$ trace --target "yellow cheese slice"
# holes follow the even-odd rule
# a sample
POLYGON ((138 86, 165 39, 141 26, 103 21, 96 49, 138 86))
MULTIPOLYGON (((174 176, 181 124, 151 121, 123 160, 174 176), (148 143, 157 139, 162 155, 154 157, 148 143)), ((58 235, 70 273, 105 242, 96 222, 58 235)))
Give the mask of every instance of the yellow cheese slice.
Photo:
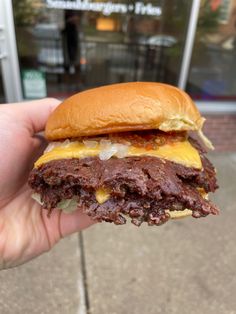
MULTIPOLYGON (((144 148, 140 148, 132 146, 128 146, 127 156, 151 156, 161 158, 175 162, 183 165, 187 167, 191 167, 201 169, 202 165, 200 157, 198 152, 187 140, 182 142, 177 142, 161 146, 156 149, 148 150, 144 148)), ((99 144, 95 148, 85 146, 82 142, 73 142, 65 146, 58 146, 48 152, 44 153, 35 163, 35 167, 38 167, 43 164, 53 160, 63 159, 93 157, 98 156, 101 151, 99 144)))
POLYGON ((128 152, 129 156, 141 156, 145 155, 150 156, 166 159, 183 165, 189 167, 191 167, 201 169, 202 167, 201 160, 198 151, 187 141, 183 141, 185 142, 177 142, 170 144, 168 144, 161 146, 154 150, 146 150, 143 148, 130 147, 128 152))
MULTIPOLYGON (((97 202, 100 204, 102 204, 104 203, 110 198, 110 194, 109 190, 104 188, 99 188, 101 189, 96 190, 95 194, 97 202)), ((166 213, 169 213, 171 219, 175 219, 187 217, 192 215, 192 210, 188 209, 186 209, 184 210, 174 211, 166 210, 166 213)), ((204 190, 203 188, 197 188, 201 194, 203 198, 208 199, 208 195, 204 190)))
POLYGON ((96 190, 95 196, 98 203, 101 204, 105 203, 110 197, 110 194, 108 190, 103 188, 99 188, 101 189, 96 190))

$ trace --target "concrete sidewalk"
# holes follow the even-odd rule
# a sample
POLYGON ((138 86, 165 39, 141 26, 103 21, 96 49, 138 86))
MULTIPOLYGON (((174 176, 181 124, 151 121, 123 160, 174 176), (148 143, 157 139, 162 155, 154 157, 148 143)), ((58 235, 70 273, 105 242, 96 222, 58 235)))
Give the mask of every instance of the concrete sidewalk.
POLYGON ((236 179, 236 154, 215 154, 210 157, 218 169, 218 177, 220 188, 214 197, 214 201, 222 210, 220 216, 197 220, 190 217, 184 220, 173 221, 161 227, 151 227, 144 226, 137 228, 130 224, 120 227, 108 224, 99 224, 80 234, 64 240, 49 253, 25 265, 15 269, 0 272, 0 314, 22 313, 117 314, 130 313, 141 314, 178 314, 236 314, 236 278, 235 274, 236 256, 236 179))

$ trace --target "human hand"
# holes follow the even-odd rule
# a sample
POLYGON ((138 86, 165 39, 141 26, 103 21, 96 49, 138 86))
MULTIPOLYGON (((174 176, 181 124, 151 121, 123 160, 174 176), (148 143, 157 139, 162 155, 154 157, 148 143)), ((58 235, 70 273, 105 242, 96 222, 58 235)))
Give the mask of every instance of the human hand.
POLYGON ((37 133, 40 133, 44 128, 49 115, 59 103, 57 99, 46 99, 24 103, 0 105, 0 199, 0 269, 12 267, 23 263, 51 249, 61 238, 87 227, 94 223, 90 218, 79 210, 71 214, 65 214, 55 208, 49 219, 47 216, 47 211, 42 209, 42 207, 31 198, 32 192, 27 184, 28 176, 30 171, 33 167, 34 162, 42 153, 46 145, 45 139, 37 133))

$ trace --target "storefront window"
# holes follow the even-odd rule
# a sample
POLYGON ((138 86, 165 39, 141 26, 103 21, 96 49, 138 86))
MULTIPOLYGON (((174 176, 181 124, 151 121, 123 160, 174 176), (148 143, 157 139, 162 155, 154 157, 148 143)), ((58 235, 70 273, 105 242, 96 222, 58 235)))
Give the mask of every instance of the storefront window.
POLYGON ((142 81, 159 81, 177 85, 188 23, 188 18, 192 2, 185 0, 170 0, 136 1, 132 0, 106 1, 102 0, 98 1, 38 0, 13 0, 14 17, 20 67, 22 75, 22 84, 25 98, 30 98, 26 90, 31 90, 31 98, 34 94, 33 87, 25 79, 32 76, 32 72, 26 72, 34 70, 34 77, 38 77, 34 86, 39 87, 34 95, 45 94, 50 96, 65 97, 78 91, 100 85, 137 80, 142 81), (42 79, 46 79, 43 85, 42 79), (43 86, 41 92, 39 86, 43 86))
POLYGON ((194 99, 214 100, 236 100, 236 0, 215 0, 213 1, 202 1, 197 31, 193 53, 187 89, 194 99))

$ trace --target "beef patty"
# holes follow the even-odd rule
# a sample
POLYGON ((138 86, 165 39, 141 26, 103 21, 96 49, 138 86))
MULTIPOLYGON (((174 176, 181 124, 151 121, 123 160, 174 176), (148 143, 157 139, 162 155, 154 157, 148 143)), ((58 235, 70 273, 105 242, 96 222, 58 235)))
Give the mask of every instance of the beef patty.
POLYGON ((167 221, 170 217, 168 211, 189 209, 192 210, 192 216, 196 218, 207 216, 209 214, 218 214, 218 209, 211 202, 204 198, 200 192, 203 188, 206 193, 215 191, 217 187, 214 168, 195 141, 194 146, 198 149, 201 156, 203 166, 202 170, 187 167, 170 161, 148 156, 136 157, 128 157, 119 159, 115 158, 103 161, 97 157, 93 157, 81 159, 65 159, 52 161, 42 165, 38 168, 33 169, 30 175, 29 184, 34 191, 40 194, 43 205, 50 213, 52 209, 56 207, 61 200, 75 198, 78 202, 78 207, 91 217, 99 221, 113 222, 116 224, 124 224, 126 220, 125 216, 129 216, 134 224, 139 226, 141 223, 146 221, 149 225, 159 225, 167 221), (96 199, 95 194, 100 188, 108 190, 110 195, 108 200, 101 204, 96 199))

